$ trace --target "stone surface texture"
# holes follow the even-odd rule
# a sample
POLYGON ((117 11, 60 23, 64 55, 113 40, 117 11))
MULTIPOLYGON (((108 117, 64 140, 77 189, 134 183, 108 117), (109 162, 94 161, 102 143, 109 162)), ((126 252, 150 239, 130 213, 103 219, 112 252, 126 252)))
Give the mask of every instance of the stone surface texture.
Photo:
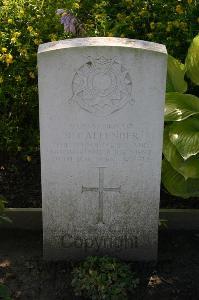
POLYGON ((165 46, 158 44, 142 41, 116 38, 81 38, 48 43, 40 46, 38 53, 39 80, 40 116, 43 222, 44 242, 44 258, 51 260, 78 260, 90 255, 110 255, 127 260, 155 260, 157 256, 159 202, 163 127, 163 120, 167 54, 165 46))

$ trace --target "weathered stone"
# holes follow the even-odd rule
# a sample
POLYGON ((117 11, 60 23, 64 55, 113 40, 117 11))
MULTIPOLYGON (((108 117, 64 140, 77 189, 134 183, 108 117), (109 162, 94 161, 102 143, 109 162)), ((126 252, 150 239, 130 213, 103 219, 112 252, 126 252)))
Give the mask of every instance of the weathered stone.
POLYGON ((164 98, 166 71, 166 48, 162 45, 141 41, 116 38, 82 38, 55 42, 41 45, 38 54, 40 110, 41 154, 44 244, 44 258, 53 260, 64 259, 80 259, 88 255, 101 255, 108 254, 128 260, 155 260, 157 254, 159 201, 162 145, 164 98))

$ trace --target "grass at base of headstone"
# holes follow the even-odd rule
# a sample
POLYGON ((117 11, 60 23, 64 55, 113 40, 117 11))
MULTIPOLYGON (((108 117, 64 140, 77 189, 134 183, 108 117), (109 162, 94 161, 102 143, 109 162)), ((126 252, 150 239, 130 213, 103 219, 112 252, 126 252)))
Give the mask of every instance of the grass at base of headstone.
POLYGON ((139 279, 134 271, 132 273, 130 266, 117 260, 117 259, 106 256, 102 257, 90 256, 84 261, 79 264, 79 266, 75 267, 72 272, 73 279, 72 284, 74 291, 77 296, 82 296, 90 299, 94 299, 98 300, 103 299, 120 299, 127 298, 129 293, 132 293, 137 287, 139 283, 139 279))

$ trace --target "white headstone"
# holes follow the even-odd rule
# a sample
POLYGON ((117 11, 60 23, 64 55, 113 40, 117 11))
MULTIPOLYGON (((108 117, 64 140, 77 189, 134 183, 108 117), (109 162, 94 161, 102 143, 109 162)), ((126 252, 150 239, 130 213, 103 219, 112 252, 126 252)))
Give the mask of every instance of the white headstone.
POLYGON ((68 259, 78 260, 88 255, 111 255, 129 260, 155 260, 157 255, 159 200, 162 146, 164 99, 167 53, 163 45, 143 41, 115 38, 84 38, 54 42, 40 45, 38 54, 40 113, 42 185, 44 247, 44 257, 51 260, 68 259))

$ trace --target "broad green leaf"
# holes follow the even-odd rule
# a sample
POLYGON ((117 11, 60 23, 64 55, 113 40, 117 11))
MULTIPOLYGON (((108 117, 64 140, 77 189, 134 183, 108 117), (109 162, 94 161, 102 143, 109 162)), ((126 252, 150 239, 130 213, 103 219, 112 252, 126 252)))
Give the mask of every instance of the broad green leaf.
POLYGON ((185 179, 190 178, 199 178, 199 155, 193 156, 189 158, 186 160, 184 160, 177 150, 175 146, 171 143, 169 136, 169 134, 170 126, 166 126, 164 132, 164 136, 163 153, 166 159, 177 172, 184 176, 185 179))
POLYGON ((185 178, 180 174, 174 170, 166 159, 164 159, 162 163, 162 182, 164 186, 168 191, 172 195, 184 198, 194 197, 198 197, 199 195, 199 179, 189 179, 185 180, 185 178))
POLYGON ((166 126, 164 130, 163 148, 163 153, 166 158, 173 166, 173 167, 177 169, 179 165, 183 162, 183 158, 182 157, 178 152, 175 146, 171 143, 169 135, 170 127, 171 126, 166 126))
POLYGON ((194 83, 197 85, 199 85, 199 33, 193 40, 188 50, 188 54, 187 55, 185 65, 186 63, 186 74, 192 81, 194 83))
POLYGON ((193 156, 184 161, 178 169, 179 173, 183 175, 185 178, 185 179, 189 178, 193 178, 197 179, 198 178, 199 180, 199 155, 195 155, 197 156, 193 156))
POLYGON ((170 55, 168 55, 167 72, 167 78, 166 91, 169 92, 178 92, 182 93, 186 92, 187 88, 187 83, 184 79, 185 71, 185 66, 179 61, 170 55))
POLYGON ((169 136, 171 141, 177 149, 180 154, 185 160, 187 159, 193 155, 195 155, 199 153, 199 118, 190 118, 180 122, 174 122, 170 127, 169 136))
POLYGON ((166 93, 165 110, 165 121, 180 121, 185 119, 193 115, 199 114, 199 98, 193 95, 189 94, 183 94, 176 92, 166 93))

